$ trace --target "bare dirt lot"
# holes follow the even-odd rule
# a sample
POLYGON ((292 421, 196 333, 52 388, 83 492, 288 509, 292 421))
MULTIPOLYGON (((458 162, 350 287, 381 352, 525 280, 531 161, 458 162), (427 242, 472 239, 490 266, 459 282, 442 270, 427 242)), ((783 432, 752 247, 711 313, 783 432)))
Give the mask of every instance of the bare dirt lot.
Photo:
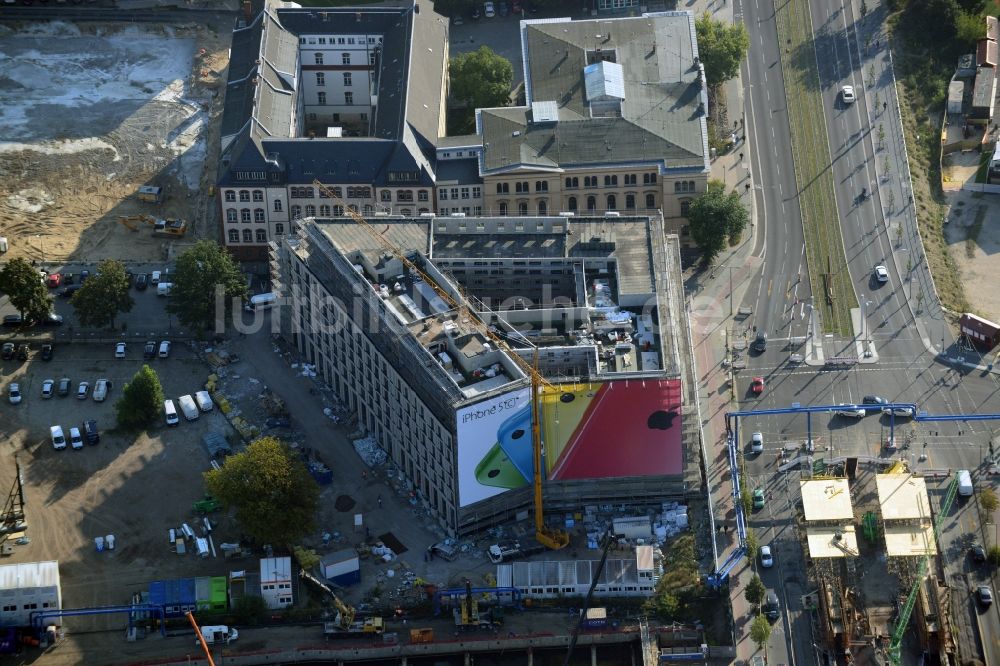
POLYGON ((944 236, 956 264, 961 267, 961 278, 969 304, 973 312, 994 321, 1000 320, 1000 293, 996 288, 995 274, 1000 263, 1000 209, 997 205, 996 195, 972 193, 961 191, 949 194, 948 224, 944 228, 944 236))
MULTIPOLYGON (((142 363, 142 346, 129 347, 126 360, 115 360, 111 345, 61 345, 54 360, 2 361, 0 384, 4 398, 0 407, 0 483, 4 496, 13 483, 15 455, 22 468, 30 544, 15 546, 14 554, 2 563, 59 560, 64 608, 74 608, 127 602, 131 593, 144 588, 149 580, 223 573, 220 561, 170 553, 166 530, 192 520, 192 503, 204 493, 200 472, 209 469, 209 458, 200 445, 201 435, 208 431, 231 432, 223 416, 216 410, 172 429, 160 424, 142 435, 114 432, 114 405, 124 385, 142 363), (61 425, 65 432, 89 418, 98 420, 102 441, 79 450, 54 450, 49 439, 49 425, 61 425), (99 377, 113 380, 115 386, 105 402, 75 398, 76 383, 85 380, 95 382, 99 377), (75 394, 43 400, 39 391, 44 378, 71 377, 75 394), (115 551, 97 552, 93 538, 112 534, 117 538, 115 551), (6 398, 9 382, 18 381, 24 396, 20 405, 11 405, 6 398)), ((200 390, 208 374, 204 365, 183 344, 175 344, 170 357, 149 362, 158 371, 168 398, 200 390)), ((122 617, 74 620, 75 630, 121 627, 122 617)), ((219 541, 239 535, 219 534, 219 541)))
POLYGON ((10 243, 9 257, 25 257, 47 262, 96 261, 105 258, 139 261, 164 259, 179 248, 151 235, 149 226, 132 232, 119 223, 119 216, 139 214, 187 219, 190 231, 178 246, 202 237, 215 238, 214 206, 208 192, 215 173, 215 157, 231 25, 143 26, 77 25, 55 22, 19 27, 0 26, 0 232, 10 243), (140 203, 134 195, 139 185, 160 185, 168 195, 161 205, 140 203))

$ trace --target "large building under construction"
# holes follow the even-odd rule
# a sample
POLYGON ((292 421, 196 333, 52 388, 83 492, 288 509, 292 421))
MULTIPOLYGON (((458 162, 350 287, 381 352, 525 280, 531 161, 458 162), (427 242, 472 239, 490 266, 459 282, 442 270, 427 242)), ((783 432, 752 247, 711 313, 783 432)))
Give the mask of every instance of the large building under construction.
POLYGON ((697 487, 697 420, 687 415, 693 381, 686 363, 689 351, 677 237, 663 235, 660 217, 491 217, 376 217, 364 224, 347 218, 306 220, 299 233, 272 246, 273 278, 285 305, 280 308, 281 331, 357 418, 357 428, 376 440, 431 514, 451 534, 468 533, 528 514, 534 477, 531 396, 533 367, 543 376, 539 413, 546 509, 550 521, 562 523, 566 514, 588 503, 663 501, 697 487))

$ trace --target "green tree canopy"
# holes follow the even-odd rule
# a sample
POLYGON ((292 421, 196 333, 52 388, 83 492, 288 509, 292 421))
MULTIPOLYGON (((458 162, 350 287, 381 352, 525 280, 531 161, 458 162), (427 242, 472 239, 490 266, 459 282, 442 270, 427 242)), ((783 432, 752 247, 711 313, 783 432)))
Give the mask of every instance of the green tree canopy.
POLYGON ((995 567, 1000 566, 1000 546, 995 545, 990 547, 987 551, 987 560, 991 565, 995 567))
POLYGON ((71 301, 80 324, 85 327, 106 328, 114 328, 117 315, 122 312, 129 312, 135 303, 129 294, 129 283, 124 264, 115 260, 104 260, 99 264, 96 274, 88 278, 73 295, 71 301))
POLYGON ((237 520, 244 531, 262 544, 290 545, 300 537, 313 530, 319 495, 318 487, 299 458, 281 441, 271 436, 254 440, 244 452, 228 457, 220 470, 210 470, 204 474, 208 492, 226 506, 235 508, 237 520))
POLYGON ((699 56, 704 66, 706 79, 710 86, 717 86, 736 76, 739 71, 739 65, 748 52, 749 44, 749 36, 743 23, 729 24, 714 19, 706 12, 695 21, 699 56))
POLYGON ((691 237, 702 250, 704 262, 710 263, 724 248, 729 240, 737 239, 746 226, 749 219, 749 213, 736 192, 725 193, 725 185, 720 181, 709 181, 706 192, 699 196, 691 203, 688 215, 691 237))
POLYGON ((143 365, 130 382, 124 386, 121 397, 115 405, 117 420, 120 427, 131 429, 137 429, 150 426, 157 420, 162 412, 164 395, 158 375, 149 365, 143 365))
POLYGON ((758 606, 763 600, 766 590, 761 578, 755 572, 745 589, 744 594, 747 601, 754 606, 758 606))
POLYGON ((217 330, 223 331, 233 308, 233 299, 247 295, 246 282, 238 266, 227 251, 212 241, 202 239, 178 258, 167 305, 168 312, 174 314, 183 325, 193 328, 202 329, 213 327, 219 318, 221 326, 216 326, 217 330), (220 288, 223 297, 217 311, 216 292, 220 288))
POLYGON ((481 46, 477 51, 460 54, 451 59, 449 68, 451 96, 456 100, 468 103, 472 108, 487 108, 507 105, 513 80, 513 68, 511 62, 496 53, 486 46, 481 46))
POLYGON ((770 623, 764 615, 758 614, 754 618, 751 624, 750 631, 751 638, 760 650, 769 640, 771 634, 772 628, 770 623))
POLYGON ((47 288, 42 282, 40 272, 26 260, 18 258, 7 262, 0 271, 0 291, 7 295, 11 303, 19 312, 23 318, 38 321, 47 318, 52 309, 52 301, 47 288))
POLYGON ((993 514, 997 509, 1000 501, 992 488, 985 487, 979 490, 978 497, 980 505, 985 514, 985 522, 989 523, 993 523, 993 514))

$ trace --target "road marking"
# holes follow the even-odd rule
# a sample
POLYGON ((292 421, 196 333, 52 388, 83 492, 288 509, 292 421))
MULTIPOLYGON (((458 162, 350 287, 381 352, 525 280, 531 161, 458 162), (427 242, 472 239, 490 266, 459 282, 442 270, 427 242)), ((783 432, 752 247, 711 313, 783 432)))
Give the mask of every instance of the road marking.
POLYGON ((767 294, 769 297, 771 296, 773 283, 773 279, 769 279, 767 294))

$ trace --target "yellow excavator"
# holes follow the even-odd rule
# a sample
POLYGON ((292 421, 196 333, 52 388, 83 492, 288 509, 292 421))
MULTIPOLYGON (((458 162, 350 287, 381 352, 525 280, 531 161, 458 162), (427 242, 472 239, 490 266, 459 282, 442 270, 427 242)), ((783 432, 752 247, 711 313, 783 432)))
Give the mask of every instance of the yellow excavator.
POLYGON ((331 588, 304 569, 300 569, 299 573, 300 577, 328 596, 332 602, 337 611, 334 621, 324 623, 324 635, 328 638, 346 638, 362 636, 378 635, 383 633, 385 628, 383 618, 379 617, 371 617, 356 621, 357 610, 343 601, 335 594, 331 588))
POLYGON ((318 179, 312 183, 326 196, 342 207, 346 214, 368 233, 388 252, 402 263, 413 274, 418 275, 428 285, 452 308, 462 314, 461 318, 477 328, 478 332, 490 340, 521 368, 531 380, 531 397, 534 473, 533 483, 534 497, 534 519, 537 541, 549 549, 556 550, 566 547, 569 542, 569 534, 566 530, 546 526, 544 522, 542 483, 544 473, 542 467, 540 421, 540 395, 543 390, 558 391, 537 371, 537 351, 533 363, 529 363, 513 350, 502 337, 492 331, 475 315, 466 315, 468 307, 457 302, 450 293, 441 287, 406 256, 405 252, 390 241, 376 228, 318 179))
POLYGON ((182 237, 186 234, 187 228, 187 223, 183 220, 169 218, 167 219, 158 219, 148 215, 137 214, 135 215, 119 216, 119 223, 132 231, 138 231, 138 225, 145 224, 153 225, 153 235, 163 237, 182 237))

